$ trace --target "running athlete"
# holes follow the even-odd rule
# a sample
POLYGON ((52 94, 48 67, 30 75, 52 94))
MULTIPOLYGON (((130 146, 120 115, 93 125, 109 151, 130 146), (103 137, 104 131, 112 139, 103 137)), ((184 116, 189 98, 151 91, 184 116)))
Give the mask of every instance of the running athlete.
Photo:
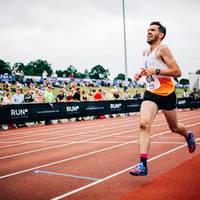
POLYGON ((179 134, 185 138, 187 143, 189 152, 192 153, 194 152, 196 147, 194 138, 192 132, 187 130, 182 124, 178 123, 176 111, 176 102, 175 85, 172 77, 181 77, 181 71, 169 48, 165 45, 161 43, 166 34, 166 28, 159 22, 155 21, 151 23, 149 28, 147 32, 147 42, 151 47, 143 53, 144 59, 144 65, 140 72, 134 76, 137 81, 141 76, 145 76, 146 80, 146 89, 140 111, 140 131, 139 140, 140 162, 130 173, 131 175, 138 176, 147 176, 148 172, 147 161, 150 142, 150 129, 153 121, 159 109, 163 110, 164 115, 171 131, 179 134))

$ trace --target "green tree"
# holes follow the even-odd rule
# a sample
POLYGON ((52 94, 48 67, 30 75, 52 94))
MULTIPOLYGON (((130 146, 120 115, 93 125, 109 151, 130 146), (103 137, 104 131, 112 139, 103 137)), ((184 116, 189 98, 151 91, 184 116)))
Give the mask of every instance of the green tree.
POLYGON ((178 84, 179 81, 177 77, 173 77, 173 78, 178 84))
POLYGON ((53 73, 53 71, 51 67, 51 63, 50 65, 47 61, 44 61, 39 59, 35 61, 32 61, 25 66, 24 69, 24 74, 27 75, 42 76, 42 74, 45 70, 47 72, 49 76, 53 73))
MULTIPOLYGON (((125 80, 125 74, 119 73, 121 74, 116 75, 118 76, 113 79, 115 80, 125 80)), ((132 79, 130 78, 128 78, 128 81, 132 82, 132 79)))
POLYGON ((76 67, 72 66, 74 65, 69 65, 66 70, 63 71, 64 78, 65 77, 71 77, 69 76, 73 74, 75 78, 76 73, 77 75, 77 71, 76 67))
POLYGON ((68 66, 66 70, 62 71, 63 70, 56 70, 56 75, 57 73, 58 77, 64 77, 62 76, 67 77, 68 77, 72 74, 73 74, 75 78, 84 78, 89 77, 89 73, 88 70, 85 70, 84 73, 79 72, 73 65, 69 65, 71 66, 68 66))
POLYGON ((78 72, 75 74, 75 78, 86 78, 86 74, 84 73, 78 72))
POLYGON ((2 74, 6 73, 11 74, 11 70, 10 63, 8 62, 6 62, 2 60, 0 60, 0 74, 2 74))
POLYGON ((96 65, 98 66, 93 67, 89 73, 89 77, 93 79, 106 79, 108 78, 110 74, 108 70, 109 69, 104 69, 104 67, 100 65, 96 65))
POLYGON ((13 65, 13 70, 15 68, 19 71, 24 71, 24 69, 25 67, 23 63, 18 62, 13 65))
POLYGON ((84 72, 85 78, 89 78, 89 73, 88 69, 85 69, 84 72))
POLYGON ((189 80, 184 78, 182 78, 179 82, 179 84, 184 85, 188 85, 189 84, 189 80))
POLYGON ((116 75, 118 76, 113 79, 115 80, 125 80, 125 74, 119 73, 121 74, 116 75))
POLYGON ((63 77, 63 71, 61 70, 56 70, 56 73, 58 77, 63 77))

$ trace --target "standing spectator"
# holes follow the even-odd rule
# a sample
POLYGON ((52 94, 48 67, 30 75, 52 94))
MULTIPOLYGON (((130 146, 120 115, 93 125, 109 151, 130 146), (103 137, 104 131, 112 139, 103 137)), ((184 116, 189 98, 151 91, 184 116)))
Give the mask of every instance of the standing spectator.
POLYGON ((17 88, 17 92, 16 90, 17 93, 13 95, 13 100, 14 104, 20 104, 24 103, 24 96, 22 92, 23 92, 22 88, 17 88))

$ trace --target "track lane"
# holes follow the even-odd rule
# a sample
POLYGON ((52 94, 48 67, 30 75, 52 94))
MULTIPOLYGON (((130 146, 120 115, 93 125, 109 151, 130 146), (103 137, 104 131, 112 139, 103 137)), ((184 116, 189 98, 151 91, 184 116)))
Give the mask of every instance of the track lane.
MULTIPOLYGON (((93 173, 91 175, 99 174, 95 172, 97 171, 92 171, 90 167, 91 163, 95 163, 95 165, 100 166, 99 173, 100 178, 110 175, 106 172, 114 173, 119 169, 124 169, 128 165, 137 162, 137 155, 136 157, 137 146, 132 143, 125 145, 120 148, 115 148, 111 150, 107 151, 103 151, 98 154, 98 157, 94 156, 90 156, 79 158, 66 163, 61 163, 52 167, 52 169, 57 169, 62 171, 64 169, 67 171, 74 172, 81 171, 81 173, 87 175, 89 171, 93 173), (73 169, 73 166, 78 166, 78 169, 73 169), (91 162, 89 162, 88 159, 94 160, 91 162), (109 163, 109 157, 112 158, 109 163), (117 155, 123 156, 118 158, 117 155), (70 171, 70 166, 71 168, 72 171, 70 171), (128 161, 126 160, 128 156, 128 161), (110 168, 111 164, 113 166, 110 168), (134 154, 133 156, 133 152, 135 152, 134 154)), ((47 199, 51 198, 55 196, 52 191, 56 192, 55 191, 55 187, 57 190, 57 197, 67 191, 73 190, 79 187, 79 188, 91 183, 87 181, 79 181, 72 179, 67 179, 59 177, 58 180, 55 176, 41 174, 36 177, 29 170, 29 172, 8 178, 4 179, 3 181, 7 186, 12 185, 12 181, 16 183, 16 187, 9 191, 13 191, 16 196, 22 194, 24 190, 19 186, 22 186, 23 180, 27 184, 23 187, 28 191, 27 195, 31 194, 32 190, 35 191, 35 195, 38 197, 43 197, 43 199, 47 199), (44 182, 52 184, 48 187, 52 189, 50 192, 51 194, 50 196, 46 195, 43 196, 43 191, 41 189, 42 186, 44 186, 44 182), (37 188, 35 179, 42 181, 37 188), (65 181, 71 184, 64 185, 65 181), (18 192, 14 191, 18 188, 18 192), (59 185, 59 188, 55 186, 59 185)), ((115 184, 119 187, 119 182, 124 187, 125 182, 127 178, 127 173, 126 176, 122 175, 123 178, 120 178, 118 183, 113 184, 112 182, 114 180, 109 180, 104 183, 97 186, 97 185, 74 195, 66 198, 69 199, 79 199, 79 196, 84 197, 88 196, 88 198, 93 199, 94 195, 100 197, 102 193, 105 198, 111 199, 112 192, 106 191, 110 187, 108 183, 112 183, 111 185, 115 188, 115 184), (101 189, 103 186, 104 190, 101 189)), ((154 150, 154 146, 159 149, 165 146, 167 149, 173 147, 169 145, 178 145, 176 144, 165 144, 167 145, 159 144, 152 144, 154 150)), ((119 141, 124 138, 130 142, 130 137, 121 137, 114 136, 116 137, 109 137, 109 141, 113 140, 120 139, 119 141)), ((192 127, 192 130, 199 130, 199 125, 194 126, 196 127, 192 127)), ((157 126, 157 131, 162 129, 157 126)), ((75 148, 79 147, 77 143, 74 147, 75 148)), ((165 134, 168 135, 168 141, 171 134, 165 134)), ((126 190, 120 190, 120 194, 126 190)), ((188 121, 188 124, 191 124, 193 122, 188 121)), ((165 126, 165 131, 169 129, 165 126)), ((122 176, 120 175, 116 177, 116 179, 122 176)), ((47 169, 51 168, 49 165, 47 169)), ((85 146, 81 151, 86 148, 85 146)), ((154 138, 162 137, 158 136, 154 138)), ((0 180, 0 181, 2 185, 2 180, 0 180)), ((26 199, 24 196, 22 199, 26 199)), ((100 140, 104 143, 105 141, 100 140)), ((177 142, 179 141, 177 138, 177 142)), ((57 153, 57 155, 59 154, 61 153, 57 153)), ((187 155, 189 159, 188 153, 187 155)), ((94 168, 98 168, 94 166, 94 168)), ((153 173, 152 175, 151 177, 153 177, 153 173)), ((2 194, 0 191, 0 195, 2 194)), ((119 192, 114 191, 117 193, 119 192)))

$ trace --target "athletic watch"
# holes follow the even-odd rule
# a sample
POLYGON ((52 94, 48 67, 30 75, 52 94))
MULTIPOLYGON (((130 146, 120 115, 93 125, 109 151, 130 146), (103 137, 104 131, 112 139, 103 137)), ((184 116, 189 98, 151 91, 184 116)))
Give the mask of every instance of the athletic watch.
POLYGON ((159 75, 161 71, 160 69, 156 69, 156 75, 159 75))

